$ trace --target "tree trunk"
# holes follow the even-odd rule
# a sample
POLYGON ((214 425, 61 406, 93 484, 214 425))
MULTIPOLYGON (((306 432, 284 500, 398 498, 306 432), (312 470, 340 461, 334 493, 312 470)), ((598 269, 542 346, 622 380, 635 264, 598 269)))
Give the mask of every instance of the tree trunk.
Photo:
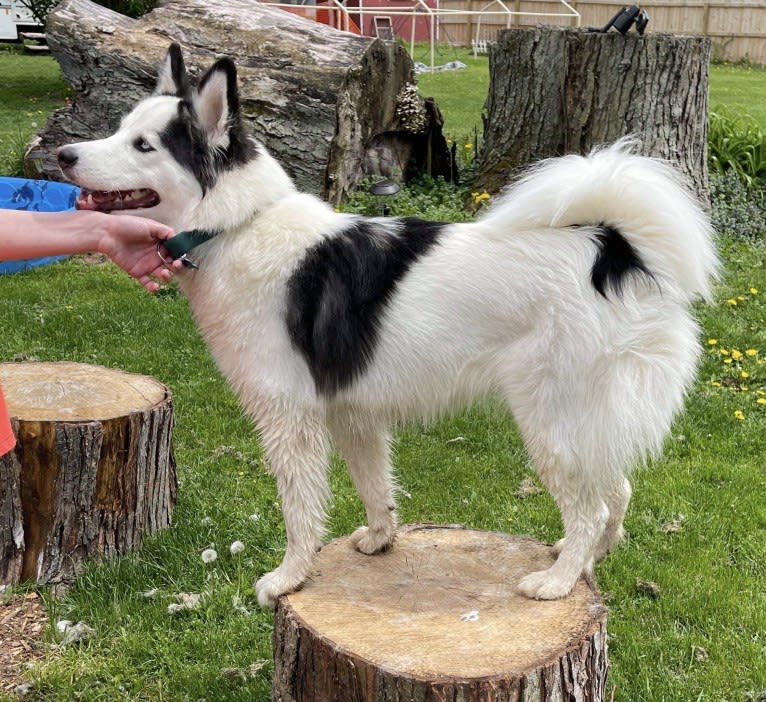
POLYGON ((490 51, 490 86, 485 108, 485 133, 476 186, 496 193, 524 167, 540 159, 570 153, 586 153, 596 146, 611 143, 626 135, 634 135, 641 141, 639 152, 676 162, 704 204, 709 202, 707 159, 707 84, 711 44, 708 38, 650 34, 593 33, 579 29, 541 27, 504 31, 490 51))
POLYGON ((391 551, 371 558, 356 551, 347 537, 325 545, 318 557, 316 572, 302 590, 279 599, 274 630, 275 671, 272 696, 274 702, 529 702, 571 700, 594 702, 603 700, 607 671, 606 610, 594 585, 581 579, 568 597, 557 601, 529 601, 515 591, 519 579, 529 572, 549 567, 554 560, 550 548, 528 538, 448 527, 417 527, 402 529, 391 551))
POLYGON ((200 74, 220 55, 231 56, 239 70, 242 113, 256 135, 282 163, 301 189, 325 196, 336 202, 365 175, 398 176, 429 169, 424 154, 433 153, 434 175, 442 174, 447 152, 440 114, 420 101, 416 108, 426 121, 413 127, 399 108, 404 88, 415 83, 412 60, 400 44, 348 34, 252 0, 228 0, 212 3, 202 0, 171 0, 135 21, 86 0, 64 0, 49 16, 46 30, 49 46, 76 92, 72 105, 56 112, 33 144, 25 161, 28 176, 60 179, 54 149, 62 144, 108 136, 118 127, 121 116, 154 88, 156 70, 173 40, 181 44, 191 75, 200 74))
POLYGON ((17 449, 0 458, 0 584, 29 580, 44 584, 64 584, 71 580, 86 560, 121 555, 141 546, 143 537, 169 525, 176 500, 176 474, 171 442, 173 420, 171 392, 153 378, 77 363, 0 363, 0 382, 4 389, 17 439, 17 449))

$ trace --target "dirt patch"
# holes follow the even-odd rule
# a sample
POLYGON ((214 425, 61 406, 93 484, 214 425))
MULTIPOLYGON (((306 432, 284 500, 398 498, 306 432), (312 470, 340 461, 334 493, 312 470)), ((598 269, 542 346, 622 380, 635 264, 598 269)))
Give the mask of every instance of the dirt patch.
POLYGON ((0 597, 0 692, 10 692, 22 682, 26 664, 43 656, 44 652, 41 639, 47 625, 48 619, 41 599, 35 592, 24 595, 13 596, 6 600, 0 597))

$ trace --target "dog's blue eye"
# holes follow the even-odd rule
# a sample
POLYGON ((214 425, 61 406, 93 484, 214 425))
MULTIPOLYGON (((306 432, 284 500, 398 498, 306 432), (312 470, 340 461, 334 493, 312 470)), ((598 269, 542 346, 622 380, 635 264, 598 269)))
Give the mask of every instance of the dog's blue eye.
POLYGON ((156 150, 142 137, 138 137, 134 142, 134 147, 139 151, 143 153, 150 152, 156 150))

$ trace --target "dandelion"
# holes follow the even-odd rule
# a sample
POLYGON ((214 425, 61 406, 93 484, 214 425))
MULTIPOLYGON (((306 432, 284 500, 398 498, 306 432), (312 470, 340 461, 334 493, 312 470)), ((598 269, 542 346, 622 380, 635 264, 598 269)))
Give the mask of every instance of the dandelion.
POLYGON ((707 343, 711 346, 714 346, 718 344, 718 340, 714 338, 710 338, 707 343))
POLYGON ((754 287, 750 287, 749 290, 750 294, 753 295, 757 295, 758 293, 758 289, 754 287))
POLYGON ((718 350, 721 355, 728 356, 730 352, 729 353, 728 349, 722 347, 718 350))
POLYGON ((711 385, 714 387, 718 388, 722 387, 722 386, 721 382, 717 381, 713 380, 715 381, 711 381, 711 385))
POLYGON ((735 410, 734 415, 735 419, 742 421, 746 418, 742 410, 735 410))
POLYGON ((766 391, 762 390, 758 389, 760 390, 756 390, 756 394, 760 396, 766 396, 766 391))
POLYGON ((758 352, 756 349, 752 348, 748 348, 747 350, 746 348, 745 354, 749 357, 753 357, 757 356, 758 352))
POLYGON ((736 349, 732 349, 731 355, 732 359, 736 360, 740 360, 743 356, 742 352, 736 349))
POLYGON ((741 378, 746 379, 750 377, 750 376, 749 372, 743 370, 742 372, 741 370, 740 376, 741 378))
POLYGON ((465 149, 469 150, 473 149, 473 144, 471 143, 467 143, 463 145, 465 149))
POLYGON ((243 542, 236 540, 230 546, 230 550, 231 554, 235 556, 241 553, 245 550, 245 546, 243 542))
POLYGON ((726 300, 726 303, 730 305, 731 306, 737 306, 738 303, 736 299, 735 298, 731 298, 726 300))
POLYGON ((209 564, 217 560, 218 555, 214 548, 208 548, 203 550, 201 554, 201 558, 204 564, 209 564))
POLYGON ((761 405, 766 405, 766 398, 762 397, 760 397, 756 399, 756 404, 761 405))
POLYGON ((732 358, 730 357, 728 357, 724 359, 724 363, 728 364, 732 364, 732 358))
POLYGON ((481 193, 475 192, 472 193, 472 197, 474 202, 474 204, 478 205, 485 201, 490 199, 490 194, 485 191, 481 193))

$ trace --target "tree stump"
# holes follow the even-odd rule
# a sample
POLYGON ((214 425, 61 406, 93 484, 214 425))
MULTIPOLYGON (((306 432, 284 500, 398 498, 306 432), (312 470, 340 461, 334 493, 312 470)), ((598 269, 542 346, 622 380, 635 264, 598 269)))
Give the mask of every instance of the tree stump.
POLYGON ((109 136, 118 126, 122 116, 154 89, 156 71, 172 40, 181 44, 191 76, 202 74, 219 56, 228 55, 236 62, 240 78, 240 99, 243 118, 301 188, 337 201, 365 175, 399 176, 428 170, 435 175, 449 175, 449 153, 441 129, 443 120, 433 101, 413 102, 408 91, 415 83, 413 62, 401 44, 346 33, 252 0, 168 0, 136 21, 87 0, 64 0, 50 13, 46 26, 47 42, 76 94, 71 105, 55 112, 26 155, 25 168, 29 177, 61 179, 54 152, 62 144, 109 136))
POLYGON ((450 527, 417 527, 403 528, 390 552, 372 557, 357 553, 348 537, 331 542, 319 554, 316 572, 302 590, 279 599, 274 630, 275 669, 272 702, 480 702, 527 702, 571 700, 594 702, 603 700, 607 671, 606 611, 596 587, 581 579, 569 597, 555 601, 530 601, 516 592, 518 580, 531 571, 547 568, 553 561, 551 548, 529 538, 450 527))
POLYGON ((675 162, 705 204, 709 201, 707 158, 707 87, 711 43, 708 38, 650 34, 595 33, 573 28, 538 27, 503 31, 489 53, 490 85, 484 114, 484 142, 478 170, 477 186, 494 193, 510 182, 523 167, 540 159, 570 153, 586 154, 595 146, 611 143, 626 135, 635 135, 640 141, 639 152, 675 162))
POLYGON ((0 363, 0 377, 17 439, 17 449, 0 458, 0 584, 29 580, 52 585, 67 584, 87 560, 121 555, 141 546, 144 536, 169 525, 176 500, 176 470, 171 444, 173 422, 172 397, 166 386, 151 378, 96 366, 65 362, 51 363, 0 363))

